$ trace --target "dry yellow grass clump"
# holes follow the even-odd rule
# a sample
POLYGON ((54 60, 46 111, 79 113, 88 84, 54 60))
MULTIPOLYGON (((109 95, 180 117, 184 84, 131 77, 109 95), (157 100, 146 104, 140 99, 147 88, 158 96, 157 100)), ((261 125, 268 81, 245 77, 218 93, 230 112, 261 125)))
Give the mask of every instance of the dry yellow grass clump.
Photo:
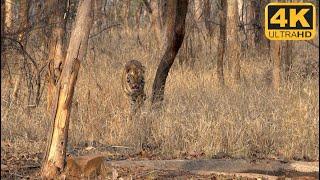
MULTIPOLYGON (((139 35, 140 43, 137 42, 137 34, 125 34, 120 31, 111 31, 93 38, 89 41, 89 45, 86 62, 82 62, 73 101, 69 139, 72 146, 84 141, 96 141, 108 145, 120 145, 140 149, 144 142, 157 145, 156 152, 172 157, 182 152, 204 152, 209 158, 219 152, 224 152, 233 157, 262 158, 268 158, 279 157, 291 159, 319 159, 319 95, 318 76, 305 75, 305 61, 314 61, 318 60, 317 50, 301 42, 295 44, 293 68, 289 80, 284 81, 280 92, 276 93, 270 88, 272 64, 267 53, 253 52, 241 60, 241 83, 237 86, 233 84, 227 68, 225 72, 226 87, 220 87, 216 75, 216 46, 214 39, 192 39, 197 45, 195 51, 195 64, 192 69, 178 64, 185 56, 180 54, 169 74, 165 91, 165 100, 163 109, 151 112, 149 103, 154 75, 162 53, 149 33, 141 30, 139 35), (148 98, 140 118, 129 121, 128 116, 129 105, 121 87, 121 73, 124 63, 131 59, 138 59, 147 67, 146 88, 148 98), (298 53, 297 49, 303 50, 298 53)), ((16 151, 23 152, 44 152, 49 125, 49 116, 46 110, 46 102, 44 90, 39 107, 34 108, 27 107, 25 102, 27 92, 26 81, 22 82, 17 101, 10 103, 9 98, 13 87, 4 78, 1 82, 1 125, 1 141, 11 142, 16 151)))

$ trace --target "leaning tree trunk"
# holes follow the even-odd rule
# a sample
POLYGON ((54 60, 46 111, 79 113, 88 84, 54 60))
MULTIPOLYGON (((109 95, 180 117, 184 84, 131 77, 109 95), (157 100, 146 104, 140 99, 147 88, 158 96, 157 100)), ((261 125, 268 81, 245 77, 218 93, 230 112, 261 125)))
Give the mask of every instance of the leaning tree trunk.
POLYGON ((49 45, 50 48, 48 57, 49 61, 48 81, 47 102, 47 110, 49 111, 52 107, 52 101, 53 97, 56 93, 57 87, 56 87, 58 80, 60 77, 65 56, 65 52, 64 51, 65 47, 63 39, 64 39, 66 24, 66 20, 64 19, 64 15, 66 8, 66 2, 68 1, 62 0, 48 0, 47 8, 52 9, 52 14, 49 19, 49 23, 52 27, 51 35, 49 45))
POLYGON ((68 49, 63 69, 59 80, 58 81, 56 93, 54 97, 51 115, 53 122, 53 128, 49 134, 48 143, 48 147, 46 152, 45 161, 42 167, 42 176, 46 178, 54 178, 62 172, 65 168, 66 148, 68 141, 68 136, 69 120, 74 89, 81 61, 85 58, 89 35, 92 24, 92 0, 81 0, 79 4, 73 30, 72 30, 68 49))
POLYGON ((154 80, 152 94, 152 104, 154 105, 162 102, 164 94, 166 80, 170 69, 179 50, 183 41, 185 33, 185 21, 188 8, 188 0, 168 0, 168 6, 167 17, 168 17, 166 33, 166 48, 165 52, 157 69, 156 75, 154 80))
POLYGON ((219 13, 219 21, 220 25, 219 36, 218 50, 217 65, 217 74, 219 82, 221 86, 224 86, 224 80, 223 61, 225 52, 226 38, 226 30, 227 12, 227 1, 225 0, 220 0, 221 9, 219 13))

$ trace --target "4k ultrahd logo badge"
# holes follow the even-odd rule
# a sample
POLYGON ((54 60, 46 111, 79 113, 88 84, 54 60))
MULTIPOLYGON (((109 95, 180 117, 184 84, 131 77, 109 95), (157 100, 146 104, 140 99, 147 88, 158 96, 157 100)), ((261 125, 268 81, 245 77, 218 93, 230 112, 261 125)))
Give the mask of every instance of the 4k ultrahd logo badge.
POLYGON ((271 3, 266 6, 265 11, 265 34, 268 39, 273 40, 309 40, 314 38, 316 33, 316 10, 314 5, 310 3, 271 3))

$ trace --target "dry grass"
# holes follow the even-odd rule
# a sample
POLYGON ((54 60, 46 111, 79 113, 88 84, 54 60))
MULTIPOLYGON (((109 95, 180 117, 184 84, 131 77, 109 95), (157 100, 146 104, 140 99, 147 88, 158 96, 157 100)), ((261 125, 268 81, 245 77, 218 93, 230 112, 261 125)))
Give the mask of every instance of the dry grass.
MULTIPOLYGON (((196 54, 196 64, 192 70, 179 65, 177 59, 169 75, 165 92, 165 108, 156 112, 150 111, 149 100, 145 106, 141 118, 128 122, 128 104, 125 96, 121 89, 120 76, 123 64, 130 59, 139 59, 147 66, 146 89, 147 95, 150 99, 152 83, 155 73, 156 67, 160 60, 161 52, 156 48, 156 44, 151 37, 152 33, 140 32, 140 38, 144 47, 137 44, 136 33, 132 35, 125 35, 119 31, 114 30, 91 40, 87 59, 82 64, 76 87, 72 110, 70 130, 70 141, 72 146, 84 141, 98 141, 105 144, 129 146, 139 150, 144 142, 155 144, 159 146, 155 151, 169 157, 176 157, 182 152, 203 152, 209 157, 219 152, 224 152, 234 157, 263 158, 283 157, 290 159, 319 159, 319 94, 318 77, 304 76, 303 60, 317 61, 318 51, 301 42, 296 45, 294 52, 294 64, 290 80, 284 83, 280 93, 274 93, 270 87, 271 80, 270 73, 272 66, 267 55, 255 53, 242 60, 242 80, 239 86, 233 85, 227 70, 225 76, 227 86, 223 88, 218 85, 215 67, 215 59, 216 45, 212 42, 212 50, 202 43, 210 40, 200 41, 193 39, 199 45, 196 54), (297 53, 296 49, 304 49, 297 53)), ((49 123, 46 108, 45 95, 43 95, 40 106, 34 109, 27 108, 25 101, 26 87, 24 83, 17 102, 8 102, 12 86, 4 79, 1 83, 1 141, 11 142, 17 152, 43 152, 49 123)))

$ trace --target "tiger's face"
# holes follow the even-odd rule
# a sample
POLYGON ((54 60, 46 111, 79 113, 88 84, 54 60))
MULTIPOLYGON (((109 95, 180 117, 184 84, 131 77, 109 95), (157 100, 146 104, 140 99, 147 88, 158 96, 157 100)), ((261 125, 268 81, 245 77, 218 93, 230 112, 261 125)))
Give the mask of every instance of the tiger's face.
POLYGON ((144 93, 144 87, 145 83, 144 78, 145 72, 145 68, 139 61, 135 60, 130 60, 125 66, 124 73, 123 71, 122 83, 124 91, 129 95, 138 95, 142 93, 144 93))

